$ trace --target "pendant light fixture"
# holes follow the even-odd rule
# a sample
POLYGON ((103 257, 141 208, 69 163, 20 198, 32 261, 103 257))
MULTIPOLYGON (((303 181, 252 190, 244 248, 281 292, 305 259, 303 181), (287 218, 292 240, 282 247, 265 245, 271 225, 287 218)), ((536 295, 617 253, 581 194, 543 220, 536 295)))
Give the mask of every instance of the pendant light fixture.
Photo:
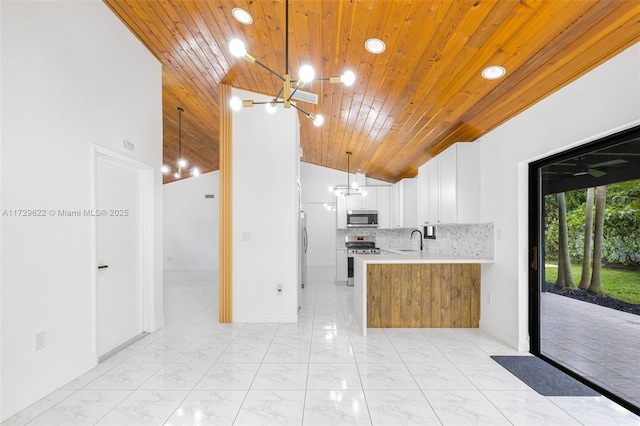
POLYGON ((340 76, 327 78, 315 78, 315 71, 310 65, 306 64, 301 67, 298 73, 298 80, 292 80, 289 69, 289 31, 288 0, 285 0, 285 70, 284 75, 279 74, 248 53, 244 43, 238 39, 233 39, 229 44, 229 50, 233 56, 244 59, 251 63, 255 63, 268 71, 282 81, 282 89, 268 102, 258 102, 251 100, 244 100, 234 97, 230 100, 230 108, 237 112, 243 107, 252 107, 259 104, 264 104, 270 113, 274 113, 278 104, 282 104, 284 108, 294 107, 312 121, 317 126, 321 126, 324 122, 323 115, 310 113, 297 106, 292 100, 317 104, 319 95, 301 90, 305 84, 315 81, 328 81, 332 83, 342 83, 346 86, 351 86, 355 81, 355 74, 348 70, 340 76))
POLYGON ((357 195, 362 196, 366 196, 366 191, 359 187, 358 183, 354 180, 353 184, 350 181, 350 158, 353 152, 346 152, 348 164, 347 171, 347 185, 338 185, 329 187, 329 192, 333 192, 337 196, 344 196, 342 197, 357 195))
MULTIPOLYGON (((179 179, 183 177, 183 173, 188 165, 187 160, 183 158, 182 153, 182 144, 181 140, 182 128, 182 113, 184 112, 184 108, 178 107, 177 106, 178 114, 178 157, 176 164, 175 171, 173 175, 175 179, 179 179)), ((201 173, 199 168, 194 167, 189 170, 189 174, 192 176, 197 176, 201 173)), ((164 175, 168 174, 172 171, 171 167, 166 164, 162 166, 162 171, 164 175)))

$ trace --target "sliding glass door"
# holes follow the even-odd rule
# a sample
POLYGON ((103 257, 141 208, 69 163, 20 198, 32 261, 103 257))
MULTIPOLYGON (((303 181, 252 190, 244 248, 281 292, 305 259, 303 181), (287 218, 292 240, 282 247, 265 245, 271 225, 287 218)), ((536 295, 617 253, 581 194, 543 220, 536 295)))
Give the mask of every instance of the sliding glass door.
POLYGON ((640 274, 640 126, 534 163, 530 167, 530 236, 532 261, 530 271, 530 330, 533 353, 551 362, 602 393, 640 414, 640 274))

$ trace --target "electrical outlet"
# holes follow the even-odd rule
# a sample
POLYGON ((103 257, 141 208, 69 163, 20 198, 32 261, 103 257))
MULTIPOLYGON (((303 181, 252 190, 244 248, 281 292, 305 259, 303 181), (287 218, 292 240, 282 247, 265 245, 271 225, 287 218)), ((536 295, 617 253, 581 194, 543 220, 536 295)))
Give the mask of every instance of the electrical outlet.
POLYGON ((42 331, 35 334, 35 350, 38 351, 43 349, 46 348, 47 342, 47 333, 46 331, 42 331))

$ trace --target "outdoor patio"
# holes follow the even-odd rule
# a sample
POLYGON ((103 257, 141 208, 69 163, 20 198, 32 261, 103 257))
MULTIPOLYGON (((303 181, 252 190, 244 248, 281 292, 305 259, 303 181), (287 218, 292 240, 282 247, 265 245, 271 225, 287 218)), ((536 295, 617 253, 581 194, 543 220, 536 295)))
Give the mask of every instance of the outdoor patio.
POLYGON ((578 370, 591 380, 605 388, 609 389, 640 407, 640 326, 640 316, 619 311, 544 291, 541 295, 541 353, 573 369, 578 370))

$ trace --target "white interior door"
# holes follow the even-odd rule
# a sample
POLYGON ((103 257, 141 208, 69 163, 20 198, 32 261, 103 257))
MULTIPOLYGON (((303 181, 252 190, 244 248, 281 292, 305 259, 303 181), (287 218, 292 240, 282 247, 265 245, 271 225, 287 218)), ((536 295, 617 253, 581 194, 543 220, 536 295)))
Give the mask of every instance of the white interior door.
POLYGON ((143 315, 141 249, 141 195, 142 177, 140 171, 109 159, 98 157, 96 161, 96 252, 98 264, 96 298, 97 353, 100 357, 143 332, 143 315))

